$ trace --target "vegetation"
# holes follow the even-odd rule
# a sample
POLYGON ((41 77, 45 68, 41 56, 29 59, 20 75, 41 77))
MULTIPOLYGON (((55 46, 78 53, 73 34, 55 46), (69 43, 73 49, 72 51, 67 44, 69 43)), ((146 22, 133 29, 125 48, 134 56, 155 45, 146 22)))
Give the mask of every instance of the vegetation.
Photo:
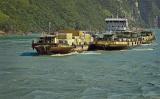
POLYGON ((121 16, 125 16, 130 19, 132 23, 131 25, 139 24, 143 25, 147 23, 148 25, 149 23, 148 27, 153 25, 153 18, 160 13, 159 11, 160 7, 158 6, 160 2, 158 1, 160 0, 138 0, 140 8, 133 10, 137 11, 139 10, 144 13, 142 13, 133 15, 132 12, 132 7, 135 8, 134 4, 133 4, 129 2, 134 2, 137 0, 44 0, 0 0, 0 30, 7 32, 17 33, 18 32, 43 31, 47 31, 48 29, 48 23, 51 22, 52 24, 52 31, 58 30, 61 29, 82 29, 87 30, 91 29, 96 31, 100 30, 104 30, 105 26, 104 18, 113 16, 116 17, 117 15, 121 16), (148 12, 144 11, 141 7, 141 4, 144 3, 144 5, 142 5, 143 7, 144 6, 148 4, 144 1, 152 1, 151 5, 150 12, 148 12), (137 15, 139 19, 143 19, 141 21, 133 19, 137 19, 137 15), (148 14, 148 17, 143 17, 148 14))

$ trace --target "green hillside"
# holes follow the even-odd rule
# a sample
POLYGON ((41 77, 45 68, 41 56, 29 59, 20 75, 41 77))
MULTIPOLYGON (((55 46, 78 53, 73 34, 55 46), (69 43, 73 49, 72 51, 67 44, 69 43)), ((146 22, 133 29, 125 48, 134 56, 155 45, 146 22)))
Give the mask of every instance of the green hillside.
POLYGON ((142 1, 137 0, 0 0, 0 30, 2 30, 8 32, 16 32, 43 31, 47 31, 48 27, 48 23, 51 22, 52 24, 52 30, 66 29, 70 28, 75 29, 82 29, 86 30, 90 29, 95 30, 104 30, 105 26, 104 18, 109 17, 113 16, 115 17, 118 15, 122 17, 126 16, 130 21, 131 25, 135 25, 135 24, 147 26, 152 26, 154 17, 159 14, 159 0, 140 0, 142 1), (139 6, 136 9, 135 5, 137 1, 139 6), (149 10, 145 11, 147 8, 143 8, 147 6, 149 10), (145 2, 147 1, 151 1, 151 3, 145 2), (139 13, 135 13, 139 11, 141 12, 139 13), (147 17, 143 17, 147 15, 149 15, 147 17))

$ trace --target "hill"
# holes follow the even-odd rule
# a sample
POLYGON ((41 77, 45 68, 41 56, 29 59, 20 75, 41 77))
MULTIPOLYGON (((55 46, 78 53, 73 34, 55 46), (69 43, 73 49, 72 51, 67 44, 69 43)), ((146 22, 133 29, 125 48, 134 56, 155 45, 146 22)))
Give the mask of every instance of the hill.
POLYGON ((90 29, 95 30, 104 30, 105 28, 105 24, 104 20, 106 17, 110 17, 112 16, 116 17, 118 15, 121 17, 127 17, 130 21, 130 25, 133 26, 137 26, 135 25, 141 26, 152 27, 154 23, 154 17, 160 14, 159 8, 160 10, 160 5, 159 7, 160 1, 158 0, 44 0, 0 0, 0 30, 2 30, 8 32, 16 32, 43 31, 47 31, 48 29, 48 23, 51 22, 52 24, 52 30, 66 29, 70 28, 77 29, 81 29, 86 30, 90 29))

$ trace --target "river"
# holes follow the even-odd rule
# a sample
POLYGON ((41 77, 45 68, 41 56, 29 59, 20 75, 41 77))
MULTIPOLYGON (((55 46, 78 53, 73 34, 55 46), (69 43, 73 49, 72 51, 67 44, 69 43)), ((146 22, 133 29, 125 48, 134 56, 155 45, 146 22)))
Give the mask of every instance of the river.
POLYGON ((74 53, 66 55, 60 55, 38 56, 36 53, 31 47, 31 43, 35 36, 30 36, 26 37, 22 36, 14 36, 0 37, 0 99, 160 99, 160 30, 154 30, 157 40, 152 44, 148 45, 144 45, 129 50, 113 51, 105 51, 85 52, 80 54, 74 53))

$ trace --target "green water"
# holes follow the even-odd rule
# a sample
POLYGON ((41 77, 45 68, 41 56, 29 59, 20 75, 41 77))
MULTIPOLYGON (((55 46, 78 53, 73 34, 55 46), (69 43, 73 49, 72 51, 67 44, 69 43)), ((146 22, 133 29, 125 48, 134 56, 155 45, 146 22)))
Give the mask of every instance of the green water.
POLYGON ((37 56, 36 52, 31 49, 31 43, 34 37, 15 36, 3 37, 0 38, 0 99, 160 99, 160 30, 154 30, 156 33, 157 41, 150 45, 144 45, 130 50, 116 51, 104 51, 88 52, 80 54, 75 54, 64 56, 55 55, 51 56, 37 56))

